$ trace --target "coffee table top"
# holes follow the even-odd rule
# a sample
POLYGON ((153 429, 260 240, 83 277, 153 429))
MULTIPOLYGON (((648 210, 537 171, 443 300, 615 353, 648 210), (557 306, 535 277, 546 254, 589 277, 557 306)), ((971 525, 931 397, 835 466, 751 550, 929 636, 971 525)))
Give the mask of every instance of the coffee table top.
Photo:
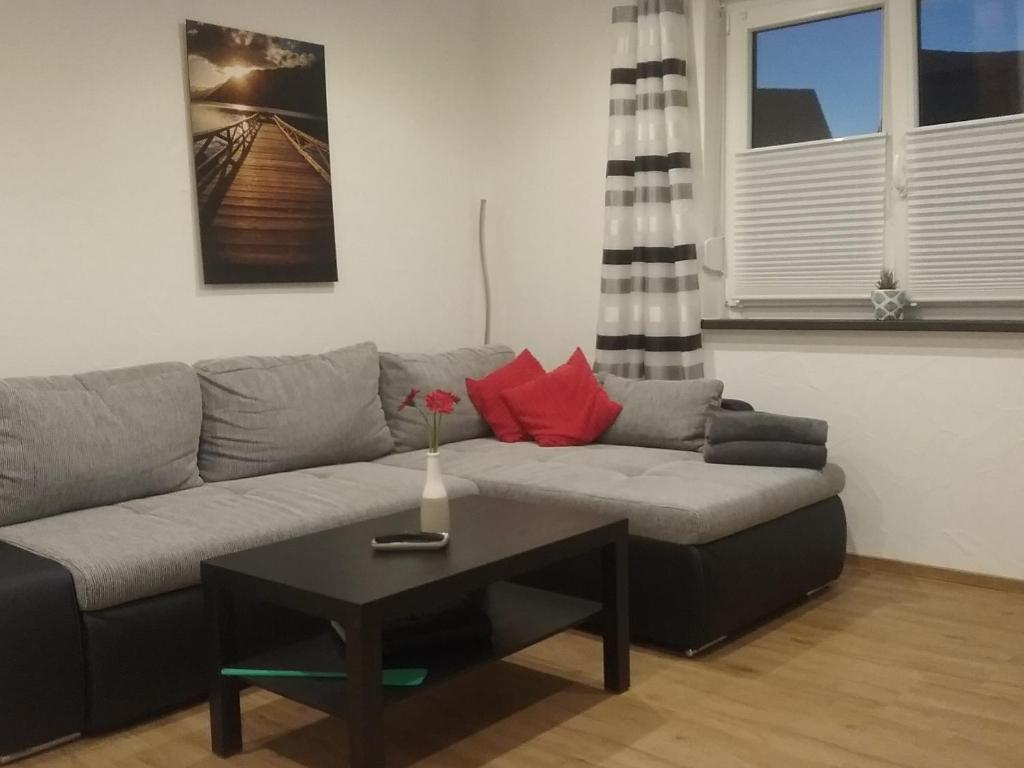
POLYGON ((379 610, 384 618, 417 609, 426 600, 441 599, 454 592, 468 592, 598 547, 626 534, 627 519, 577 508, 476 496, 451 500, 451 539, 446 549, 431 551, 381 552, 371 549, 371 539, 377 535, 419 529, 419 510, 371 519, 211 559, 202 564, 203 584, 224 588, 322 616, 345 618, 366 610, 379 610))

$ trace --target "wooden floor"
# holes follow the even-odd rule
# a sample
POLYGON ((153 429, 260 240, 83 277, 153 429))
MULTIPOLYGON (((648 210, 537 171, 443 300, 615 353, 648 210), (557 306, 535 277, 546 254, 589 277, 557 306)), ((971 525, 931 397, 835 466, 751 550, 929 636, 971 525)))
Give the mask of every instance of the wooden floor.
POLYGON ((202 233, 204 251, 226 263, 281 265, 303 263, 322 258, 325 251, 333 254, 334 241, 331 188, 299 153, 274 123, 263 123, 211 220, 202 233))
MULTIPOLYGON (((497 663, 400 704, 387 713, 389 767, 469 768, 473 766, 544 768, 569 765, 626 768, 896 768, 1021 768, 1024 764, 1024 595, 851 568, 836 587, 796 611, 699 660, 688 660, 645 648, 633 649, 633 689, 622 697, 606 694, 600 687, 601 658, 599 640, 585 634, 564 634, 517 656, 514 663, 497 663)), ((262 692, 252 691, 244 697, 245 752, 225 763, 210 755, 205 707, 198 707, 104 738, 85 740, 23 762, 23 768, 150 768, 234 766, 254 768, 346 766, 345 724, 262 692)))

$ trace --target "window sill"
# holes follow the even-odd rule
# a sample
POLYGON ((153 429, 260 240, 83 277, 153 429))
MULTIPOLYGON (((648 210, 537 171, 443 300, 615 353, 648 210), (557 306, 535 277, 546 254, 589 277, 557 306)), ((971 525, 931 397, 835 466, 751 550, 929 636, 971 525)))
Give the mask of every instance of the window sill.
POLYGON ((702 321, 702 329, 707 330, 809 331, 876 331, 909 332, 921 331, 944 332, 1024 333, 1024 320, 973 320, 941 319, 886 321, 843 319, 719 319, 702 321))

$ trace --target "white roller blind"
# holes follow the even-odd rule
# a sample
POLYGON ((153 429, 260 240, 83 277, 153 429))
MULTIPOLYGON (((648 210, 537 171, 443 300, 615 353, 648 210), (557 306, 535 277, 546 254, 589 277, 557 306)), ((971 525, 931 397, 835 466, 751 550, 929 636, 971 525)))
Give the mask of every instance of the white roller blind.
POLYGON ((914 129, 907 135, 908 231, 909 287, 914 299, 985 301, 1024 299, 1024 115, 914 129))
POLYGON ((883 263, 885 217, 886 141, 884 134, 748 150, 737 154, 728 298, 740 300, 865 298, 876 280, 883 263))

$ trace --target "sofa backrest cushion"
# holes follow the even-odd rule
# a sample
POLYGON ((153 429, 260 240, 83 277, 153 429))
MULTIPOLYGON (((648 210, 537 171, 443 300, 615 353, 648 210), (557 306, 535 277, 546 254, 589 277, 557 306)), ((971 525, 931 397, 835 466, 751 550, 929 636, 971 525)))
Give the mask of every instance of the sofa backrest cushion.
POLYGON ((702 379, 682 381, 632 380, 609 374, 600 374, 599 378, 611 398, 623 406, 622 411, 614 423, 599 437, 599 442, 623 445, 695 451, 703 447, 705 440, 705 422, 709 412, 720 407, 724 383, 713 379, 702 379))
POLYGON ((195 364, 202 389, 203 420, 199 454, 199 471, 206 481, 221 481, 324 465, 373 460, 390 452, 393 446, 379 398, 379 364, 377 347, 369 342, 321 354, 279 357, 240 357, 202 361, 195 364))
POLYGON ((185 363, 163 363, 76 375, 0 380, 0 526, 40 518, 74 510, 185 489, 202 484, 196 464, 202 411, 199 383, 194 371, 185 363))
POLYGON ((465 382, 466 378, 481 378, 513 360, 515 356, 511 348, 499 345, 489 345, 432 354, 406 354, 380 353, 380 395, 387 421, 395 442, 394 451, 402 452, 427 448, 427 435, 421 415, 413 408, 398 409, 403 399, 414 387, 424 394, 438 388, 449 391, 462 399, 452 414, 445 416, 442 422, 440 440, 444 443, 489 436, 492 432, 468 398, 465 382))

